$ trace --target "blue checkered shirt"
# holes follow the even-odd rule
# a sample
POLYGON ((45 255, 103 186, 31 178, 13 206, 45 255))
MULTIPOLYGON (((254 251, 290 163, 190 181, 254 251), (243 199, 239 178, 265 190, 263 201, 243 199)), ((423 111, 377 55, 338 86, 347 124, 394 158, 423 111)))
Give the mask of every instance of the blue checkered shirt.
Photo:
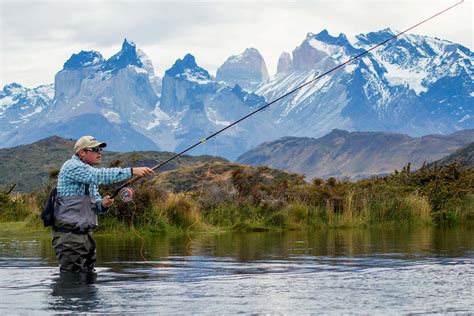
POLYGON ((73 157, 65 162, 61 168, 58 178, 57 193, 59 197, 83 195, 85 194, 85 185, 89 183, 89 194, 92 199, 96 201, 96 213, 103 213, 101 204, 102 198, 97 187, 101 184, 112 184, 132 177, 131 168, 95 168, 83 162, 75 154, 73 157))

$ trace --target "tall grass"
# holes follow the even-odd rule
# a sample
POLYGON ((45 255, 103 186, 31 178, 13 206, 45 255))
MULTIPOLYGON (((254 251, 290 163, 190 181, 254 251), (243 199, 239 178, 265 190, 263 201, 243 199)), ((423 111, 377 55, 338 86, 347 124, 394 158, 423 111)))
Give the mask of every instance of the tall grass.
MULTIPOLYGON (((101 217, 99 231, 129 231, 133 229, 152 232, 177 230, 196 231, 219 229, 234 230, 302 229, 320 227, 362 227, 381 224, 408 225, 449 225, 474 222, 474 170, 451 165, 443 168, 422 169, 411 173, 409 166, 388 176, 351 182, 333 179, 315 179, 310 183, 304 182, 301 176, 287 176, 281 173, 273 174, 270 169, 237 166, 226 175, 219 175, 219 182, 207 181, 205 185, 191 185, 192 189, 186 192, 172 192, 146 183, 135 188, 135 199, 133 203, 116 202, 107 215, 101 217)), ((25 221, 32 227, 42 226, 39 220, 40 210, 49 190, 45 190, 33 194, 17 195, 13 196, 0 193, 0 222, 25 221)))

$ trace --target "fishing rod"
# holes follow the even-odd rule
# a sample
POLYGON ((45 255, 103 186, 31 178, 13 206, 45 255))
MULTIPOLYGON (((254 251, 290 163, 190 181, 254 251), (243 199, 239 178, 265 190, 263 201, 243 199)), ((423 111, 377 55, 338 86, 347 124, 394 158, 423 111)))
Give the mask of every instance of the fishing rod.
MULTIPOLYGON (((261 111, 273 104, 327 75, 361 57, 367 54, 373 50, 397 38, 405 33, 438 16, 464 2, 464 0, 462 0, 457 3, 429 17, 399 33, 373 46, 361 53, 351 58, 337 66, 327 71, 313 79, 297 87, 272 101, 260 107, 214 133, 204 138, 180 152, 151 168, 152 170, 156 170, 171 161, 175 159, 210 139, 214 137, 235 125, 261 111)), ((113 198, 118 195, 124 202, 128 202, 132 201, 134 192, 132 188, 127 187, 142 178, 140 177, 135 177, 116 188, 111 196, 113 198)))

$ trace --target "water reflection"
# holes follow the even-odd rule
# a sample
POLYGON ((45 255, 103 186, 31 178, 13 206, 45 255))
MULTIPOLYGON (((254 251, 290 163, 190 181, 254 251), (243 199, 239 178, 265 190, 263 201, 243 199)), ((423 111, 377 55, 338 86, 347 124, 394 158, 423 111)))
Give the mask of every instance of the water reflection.
POLYGON ((54 298, 50 300, 50 309, 60 311, 68 310, 75 312, 87 312, 96 310, 99 305, 100 301, 98 298, 98 290, 95 284, 97 277, 97 273, 74 273, 61 271, 58 277, 53 279, 51 286, 52 290, 51 295, 54 298))
POLYGON ((243 313, 279 314, 340 313, 347 310, 357 314, 386 313, 390 314, 466 312, 472 310, 472 288, 474 272, 474 228, 465 227, 449 229, 384 227, 375 229, 325 229, 301 232, 240 233, 144 235, 144 260, 140 254, 141 240, 132 235, 100 235, 96 237, 98 248, 97 264, 99 271, 97 275, 60 273, 49 236, 15 237, 0 236, 0 313, 34 314, 47 312, 64 313, 128 313, 201 314, 243 313))
MULTIPOLYGON (((474 248, 474 230, 467 228, 446 229, 420 228, 416 229, 408 228, 393 228, 387 227, 375 229, 325 229, 301 232, 235 233, 215 234, 145 235, 144 255, 147 260, 160 260, 164 258, 176 256, 206 256, 232 258, 241 262, 272 258, 285 258, 293 256, 323 256, 327 257, 350 256, 388 256, 408 258, 423 256, 463 256, 474 248)), ((97 240, 98 246, 98 259, 109 262, 142 260, 140 251, 141 241, 137 238, 129 238, 117 236, 98 236, 97 240)))

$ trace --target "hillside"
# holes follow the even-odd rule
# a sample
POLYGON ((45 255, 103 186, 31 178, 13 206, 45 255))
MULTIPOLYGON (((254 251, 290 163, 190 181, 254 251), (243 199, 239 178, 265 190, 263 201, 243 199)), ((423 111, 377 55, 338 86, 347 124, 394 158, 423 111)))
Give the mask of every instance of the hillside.
POLYGON ((279 170, 266 167, 254 167, 228 162, 218 161, 214 161, 196 165, 195 164, 163 172, 156 176, 151 183, 160 188, 176 192, 212 190, 213 187, 219 190, 223 190, 232 191, 237 184, 232 182, 237 180, 236 172, 240 172, 243 178, 248 182, 254 183, 256 186, 267 185, 284 179, 293 181, 295 183, 302 183, 304 178, 294 173, 290 173, 279 170))
POLYGON ((465 166, 474 167, 474 143, 470 143, 470 144, 459 149, 452 154, 448 155, 448 156, 434 162, 433 164, 440 165, 445 165, 453 163, 459 163, 465 166))
MULTIPOLYGON (((34 143, 6 149, 0 149, 0 166, 2 170, 0 174, 0 189, 16 183, 15 191, 22 192, 28 192, 37 190, 43 185, 47 184, 49 180, 51 172, 60 168, 63 162, 70 158, 73 154, 73 147, 76 140, 66 139, 57 136, 53 136, 34 143)), ((167 152, 145 151, 139 151, 127 153, 123 153, 104 151, 101 166, 105 167, 109 166, 113 161, 116 165, 120 160, 120 166, 152 166, 171 157, 174 153, 167 152)), ((220 157, 206 156, 190 156, 184 155, 167 164, 157 172, 175 169, 179 167, 195 165, 201 163, 211 161, 228 161, 220 157)))
POLYGON ((252 165, 263 165, 279 169, 305 174, 308 179, 316 177, 326 178, 333 177, 349 177, 354 179, 366 177, 373 175, 388 174, 410 163, 413 169, 420 167, 425 162, 433 162, 451 154, 463 146, 472 142, 474 138, 474 130, 466 130, 447 135, 431 135, 415 138, 401 134, 377 132, 349 132, 341 130, 334 130, 329 134, 317 139, 311 138, 285 137, 273 142, 267 142, 244 154, 238 158, 237 162, 252 165))

